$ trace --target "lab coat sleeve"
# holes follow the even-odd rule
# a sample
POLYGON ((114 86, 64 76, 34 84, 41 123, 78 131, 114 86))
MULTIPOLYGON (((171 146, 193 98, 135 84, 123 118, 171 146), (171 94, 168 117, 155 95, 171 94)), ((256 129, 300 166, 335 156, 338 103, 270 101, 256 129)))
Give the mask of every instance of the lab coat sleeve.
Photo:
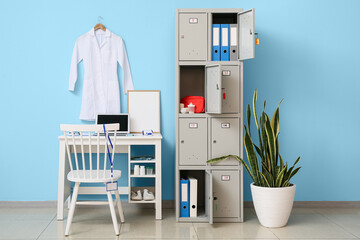
POLYGON ((70 91, 74 91, 76 80, 77 82, 77 65, 82 59, 82 55, 81 57, 78 41, 78 39, 75 44, 71 61, 70 71, 69 82, 69 89, 70 91))
POLYGON ((125 95, 127 92, 127 90, 134 90, 134 88, 131 73, 127 55, 124 43, 122 39, 120 39, 120 41, 118 49, 118 55, 117 53, 118 58, 117 60, 122 68, 123 72, 123 88, 125 95))

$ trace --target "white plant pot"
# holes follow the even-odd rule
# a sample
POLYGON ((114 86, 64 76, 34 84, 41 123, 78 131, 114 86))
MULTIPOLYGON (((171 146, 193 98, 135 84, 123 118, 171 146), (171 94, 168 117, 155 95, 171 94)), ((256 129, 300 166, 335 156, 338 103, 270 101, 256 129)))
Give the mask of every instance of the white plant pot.
POLYGON ((255 186, 252 182, 251 187, 252 197, 256 213, 261 225, 271 228, 284 227, 287 223, 292 209, 296 188, 296 184, 289 187, 277 188, 272 188, 255 186))

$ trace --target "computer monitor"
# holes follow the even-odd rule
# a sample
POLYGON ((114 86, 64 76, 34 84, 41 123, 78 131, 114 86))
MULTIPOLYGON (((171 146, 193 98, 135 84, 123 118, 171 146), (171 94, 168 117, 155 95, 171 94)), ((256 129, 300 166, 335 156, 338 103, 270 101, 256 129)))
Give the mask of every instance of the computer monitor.
POLYGON ((117 135, 127 135, 130 131, 130 126, 129 115, 126 113, 122 114, 98 114, 96 118, 96 124, 103 124, 118 123, 120 124, 120 128, 117 132, 117 135))

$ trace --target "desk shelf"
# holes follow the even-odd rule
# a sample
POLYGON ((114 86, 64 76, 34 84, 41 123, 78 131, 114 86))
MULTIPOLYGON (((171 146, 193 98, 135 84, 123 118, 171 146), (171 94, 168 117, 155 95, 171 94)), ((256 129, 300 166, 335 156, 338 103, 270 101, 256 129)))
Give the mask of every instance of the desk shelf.
POLYGON ((130 160, 130 163, 136 164, 137 163, 156 163, 156 160, 130 160))
POLYGON ((129 176, 132 178, 156 178, 156 175, 155 174, 149 175, 133 175, 133 173, 129 176))
POLYGON ((129 203, 134 203, 138 204, 145 203, 156 203, 156 199, 149 201, 142 200, 140 201, 129 200, 129 203))

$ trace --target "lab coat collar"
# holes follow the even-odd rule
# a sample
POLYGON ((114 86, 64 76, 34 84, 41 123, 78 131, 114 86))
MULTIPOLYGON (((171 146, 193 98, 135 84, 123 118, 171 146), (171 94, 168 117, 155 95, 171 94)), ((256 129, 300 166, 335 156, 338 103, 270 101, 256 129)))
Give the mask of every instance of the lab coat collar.
MULTIPOLYGON (((106 27, 105 36, 107 37, 111 37, 111 33, 106 27)), ((91 36, 95 37, 95 32, 94 28, 92 28, 89 33, 90 33, 91 36)))

